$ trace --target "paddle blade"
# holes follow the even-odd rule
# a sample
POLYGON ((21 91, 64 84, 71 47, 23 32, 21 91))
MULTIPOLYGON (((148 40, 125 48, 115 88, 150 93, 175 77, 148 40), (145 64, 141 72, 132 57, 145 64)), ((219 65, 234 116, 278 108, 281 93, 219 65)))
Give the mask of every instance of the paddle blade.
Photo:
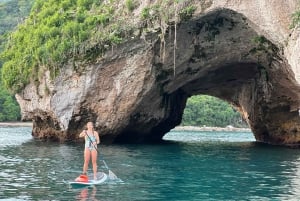
POLYGON ((109 174, 108 175, 110 180, 115 180, 119 178, 110 170, 109 169, 109 174))

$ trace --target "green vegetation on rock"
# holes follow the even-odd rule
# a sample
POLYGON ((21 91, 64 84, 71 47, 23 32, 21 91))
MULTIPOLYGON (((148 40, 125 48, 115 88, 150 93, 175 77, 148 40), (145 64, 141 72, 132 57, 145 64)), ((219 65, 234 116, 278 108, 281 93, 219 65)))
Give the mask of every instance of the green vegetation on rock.
MULTIPOLYGON (((9 32, 15 29, 18 24, 23 22, 28 15, 30 11, 32 4, 34 0, 9 0, 5 1, 0 1, 0 52, 3 51, 6 42, 9 36, 9 32)), ((14 97, 8 91, 4 86, 1 80, 1 75, 0 78, 0 121, 16 121, 20 120, 20 110, 19 106, 14 97)), ((2 62, 0 59, 0 69, 2 66, 2 62)))
MULTIPOLYGON (((102 1, 96 0, 35 0, 29 16, 24 22, 17 27, 17 30, 8 36, 8 42, 4 51, 0 57, 3 63, 2 76, 5 86, 15 93, 23 89, 29 82, 38 83, 38 77, 45 69, 50 70, 52 77, 56 76, 66 63, 78 60, 83 61, 90 60, 102 55, 107 50, 111 47, 125 41, 133 36, 133 34, 137 30, 147 31, 150 29, 156 29, 158 24, 163 36, 166 30, 167 24, 179 14, 181 18, 185 19, 190 18, 196 9, 189 4, 192 0, 184 1, 184 6, 177 10, 177 6, 181 1, 162 0, 149 8, 143 8, 141 15, 141 23, 136 23, 133 14, 133 10, 139 6, 141 2, 134 0, 119 1, 115 0, 102 1)), ((78 70, 76 66, 74 66, 74 70, 78 70)))
POLYGON ((20 120, 21 116, 20 113, 20 109, 18 105, 17 106, 16 101, 13 96, 10 95, 7 90, 5 90, 1 85, 0 90, 0 121, 15 121, 20 120))
MULTIPOLYGON (((32 6, 34 0, 7 0, 9 1, 0 2, 0 52, 4 49, 4 45, 7 40, 8 34, 10 32, 15 29, 17 25, 23 22, 28 15, 32 6)), ((0 67, 2 66, 0 62, 0 67)))
POLYGON ((295 28, 299 26, 300 22, 300 10, 296 11, 292 16, 292 25, 291 23, 290 28, 295 28))
POLYGON ((10 35, 6 48, 1 57, 4 62, 2 72, 2 76, 5 86, 9 88, 12 92, 17 92, 22 89, 31 81, 36 82, 40 70, 46 69, 50 70, 52 76, 56 75, 64 64, 71 59, 75 60, 78 59, 82 60, 87 58, 94 54, 101 54, 107 47, 121 43, 129 26, 122 17, 118 15, 116 1, 111 0, 105 2, 97 0, 36 0, 29 16, 24 23, 19 25, 16 31, 10 35))
POLYGON ((20 120, 21 116, 20 114, 20 110, 19 106, 16 101, 14 97, 4 88, 2 84, 0 86, 0 122, 3 121, 15 121, 20 120))

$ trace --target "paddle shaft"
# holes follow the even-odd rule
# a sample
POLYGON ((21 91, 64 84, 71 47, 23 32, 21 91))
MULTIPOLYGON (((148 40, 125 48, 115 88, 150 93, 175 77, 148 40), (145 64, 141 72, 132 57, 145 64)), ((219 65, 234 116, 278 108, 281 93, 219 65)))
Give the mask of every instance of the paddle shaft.
POLYGON ((93 143, 90 137, 85 130, 85 134, 89 139, 93 146, 95 150, 99 153, 97 148, 93 143))

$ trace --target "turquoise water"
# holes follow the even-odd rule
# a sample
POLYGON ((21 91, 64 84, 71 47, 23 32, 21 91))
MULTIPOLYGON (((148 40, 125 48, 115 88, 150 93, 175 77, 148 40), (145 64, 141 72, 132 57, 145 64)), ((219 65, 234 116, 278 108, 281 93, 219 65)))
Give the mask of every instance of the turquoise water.
MULTIPOLYGON (((74 179, 81 172, 83 153, 83 144, 66 144, 48 143, 32 140, 29 127, 12 127, 8 128, 0 127, 0 200, 126 200, 244 200, 300 200, 300 150, 264 145, 255 143, 252 134, 247 132, 171 132, 165 136, 166 143, 158 145, 151 144, 143 145, 134 144, 101 146, 102 155, 110 168, 122 181, 105 183, 94 187, 79 189, 71 189, 66 182, 74 179)), ((105 171, 104 167, 99 158, 99 166, 105 171)))

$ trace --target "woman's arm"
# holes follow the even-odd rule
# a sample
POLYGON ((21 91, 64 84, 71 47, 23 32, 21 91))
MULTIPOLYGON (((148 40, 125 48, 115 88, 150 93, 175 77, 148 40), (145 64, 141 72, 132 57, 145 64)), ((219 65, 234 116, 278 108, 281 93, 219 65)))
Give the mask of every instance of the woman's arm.
POLYGON ((86 134, 86 130, 83 130, 79 135, 79 137, 84 137, 86 134))

